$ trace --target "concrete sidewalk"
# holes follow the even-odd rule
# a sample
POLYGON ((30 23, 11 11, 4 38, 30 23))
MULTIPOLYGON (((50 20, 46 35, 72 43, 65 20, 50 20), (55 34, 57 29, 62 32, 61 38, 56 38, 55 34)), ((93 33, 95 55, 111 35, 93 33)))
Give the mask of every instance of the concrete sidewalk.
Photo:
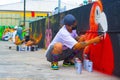
POLYGON ((32 52, 26 51, 21 51, 19 52, 15 50, 15 45, 13 43, 0 41, 0 80, 120 80, 120 78, 115 77, 113 76, 109 76, 96 71, 90 72, 85 71, 83 68, 82 73, 83 74, 77 74, 76 71, 73 66, 71 67, 63 67, 62 64, 62 60, 59 64, 60 68, 59 70, 51 70, 50 67, 50 63, 46 61, 45 54, 45 50, 43 49, 41 49, 37 51, 32 52), (9 46, 12 46, 12 49, 9 49, 9 46))

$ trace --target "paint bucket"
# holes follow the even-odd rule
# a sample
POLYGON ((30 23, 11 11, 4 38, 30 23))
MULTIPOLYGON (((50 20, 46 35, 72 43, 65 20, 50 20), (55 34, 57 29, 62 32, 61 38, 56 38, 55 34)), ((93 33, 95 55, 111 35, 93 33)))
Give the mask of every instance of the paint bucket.
POLYGON ((74 60, 75 66, 76 69, 77 67, 77 61, 79 61, 79 58, 75 58, 74 60))
POLYGON ((31 51, 31 46, 28 46, 27 49, 27 51, 31 51))
POLYGON ((21 51, 21 46, 19 45, 16 46, 16 51, 21 51))
POLYGON ((87 70, 89 62, 89 60, 88 59, 84 59, 83 64, 84 69, 87 70))
POLYGON ((89 61, 87 69, 88 72, 92 72, 93 70, 93 62, 91 61, 89 61))
POLYGON ((81 74, 82 72, 82 65, 81 61, 77 61, 76 64, 76 70, 78 74, 81 74))
POLYGON ((31 51, 34 51, 35 47, 33 46, 31 46, 31 51))

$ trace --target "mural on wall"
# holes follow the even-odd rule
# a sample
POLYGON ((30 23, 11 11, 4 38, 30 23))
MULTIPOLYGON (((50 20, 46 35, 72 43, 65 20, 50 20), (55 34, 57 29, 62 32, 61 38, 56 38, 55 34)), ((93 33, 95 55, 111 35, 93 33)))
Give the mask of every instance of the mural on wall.
POLYGON ((3 33, 5 28, 3 27, 5 26, 0 26, 0 41, 2 39, 3 33))
POLYGON ((37 25, 37 22, 35 22, 34 27, 35 27, 33 35, 34 38, 37 38, 38 34, 37 33, 37 27, 36 29, 37 25))
POLYGON ((92 6, 90 14, 89 25, 90 29, 86 32, 85 37, 86 35, 86 40, 92 39, 93 38, 97 36, 98 35, 103 35, 103 40, 98 44, 93 44, 86 47, 85 46, 84 53, 89 54, 90 61, 91 60, 92 60, 94 65, 93 66, 95 67, 93 68, 108 74, 112 74, 114 67, 113 51, 112 45, 109 34, 107 33, 108 27, 106 16, 103 10, 103 7, 101 2, 99 1, 95 2, 94 3, 92 6))
POLYGON ((60 29, 63 25, 63 19, 65 15, 65 13, 61 13, 60 18, 60 23, 59 21, 60 29))
POLYGON ((37 32, 38 34, 37 29, 37 22, 32 23, 34 24, 30 24, 30 30, 31 28, 30 33, 30 38, 36 38, 37 36, 37 32))
POLYGON ((59 29, 59 16, 57 15, 53 16, 48 16, 50 17, 46 18, 45 25, 45 47, 46 49, 49 45, 51 41, 54 37, 59 29))
POLYGON ((66 14, 73 14, 76 18, 78 22, 78 24, 77 31, 78 35, 84 35, 86 41, 100 35, 103 35, 103 39, 100 43, 96 44, 92 44, 84 48, 83 53, 88 54, 91 61, 92 59, 93 63, 93 67, 97 70, 107 74, 113 74, 119 76, 120 76, 120 48, 119 50, 120 44, 120 22, 119 24, 120 18, 120 14, 119 16, 120 10, 120 1, 118 0, 97 0, 97 2, 91 3, 90 4, 79 7, 65 12, 51 16, 50 16, 47 18, 41 20, 35 21, 31 23, 32 27, 32 34, 36 35, 37 32, 37 34, 41 33, 39 31, 40 29, 43 35, 40 47, 43 48, 47 48, 51 41, 54 37, 58 31, 62 26, 61 22, 63 18, 66 14), (36 21, 37 22, 37 26, 36 23, 36 21), (42 25, 39 25, 40 24, 42 25), (36 25, 36 28, 35 26, 36 25), (44 26, 46 27, 43 27, 44 26))
POLYGON ((45 47, 46 49, 49 45, 52 39, 52 35, 51 24, 50 18, 48 18, 46 19, 46 23, 45 36, 45 47))

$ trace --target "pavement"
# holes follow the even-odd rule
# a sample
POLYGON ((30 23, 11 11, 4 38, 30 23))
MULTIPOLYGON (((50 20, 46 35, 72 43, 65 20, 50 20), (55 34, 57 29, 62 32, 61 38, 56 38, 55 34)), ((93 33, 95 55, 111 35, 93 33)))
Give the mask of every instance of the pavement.
POLYGON ((45 55, 45 49, 40 49, 37 51, 16 51, 16 46, 11 42, 4 41, 0 41, 0 80, 120 80, 120 78, 113 76, 108 75, 98 72, 94 70, 92 71, 94 72, 89 72, 83 69, 81 74, 78 74, 75 69, 74 66, 68 67, 63 67, 62 65, 62 61, 59 62, 59 65, 60 69, 58 70, 51 70, 50 67, 50 63, 46 60, 45 55), (10 48, 9 50, 9 46, 12 46, 11 50, 10 48))

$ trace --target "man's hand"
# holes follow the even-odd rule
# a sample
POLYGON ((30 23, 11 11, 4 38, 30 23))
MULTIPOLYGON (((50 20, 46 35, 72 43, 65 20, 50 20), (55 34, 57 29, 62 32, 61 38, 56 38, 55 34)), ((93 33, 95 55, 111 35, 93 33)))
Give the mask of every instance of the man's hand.
POLYGON ((92 39, 91 38, 91 42, 95 43, 99 43, 101 41, 101 37, 99 36, 96 37, 92 39))
POLYGON ((78 42, 86 41, 85 40, 85 35, 81 35, 78 40, 78 42))
POLYGON ((99 35, 101 36, 98 36, 90 40, 86 41, 86 44, 89 45, 95 43, 99 43, 102 39, 103 41, 103 35, 99 35))
POLYGON ((94 43, 98 43, 103 39, 103 35, 99 35, 101 36, 98 36, 90 40, 81 42, 76 43, 73 48, 75 50, 79 50, 86 47, 87 46, 94 43))
POLYGON ((79 42, 75 44, 73 48, 75 50, 79 50, 85 47, 86 46, 86 42, 79 42))
POLYGON ((105 35, 101 34, 103 35, 98 36, 94 38, 93 37, 93 42, 95 43, 99 43, 102 39, 103 41, 103 36, 105 35))

